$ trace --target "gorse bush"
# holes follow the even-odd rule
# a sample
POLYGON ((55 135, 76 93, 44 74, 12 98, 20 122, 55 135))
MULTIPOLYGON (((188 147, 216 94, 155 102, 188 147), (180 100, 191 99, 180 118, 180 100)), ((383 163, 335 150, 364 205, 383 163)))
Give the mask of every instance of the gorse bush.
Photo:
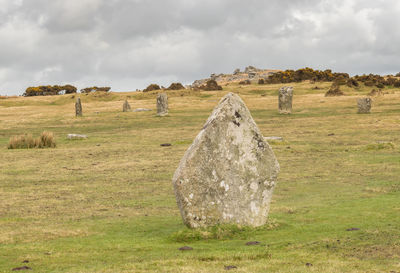
POLYGON ((8 149, 20 149, 41 148, 55 148, 56 146, 55 138, 52 132, 48 132, 44 131, 46 132, 42 132, 40 136, 36 139, 30 134, 21 135, 17 136, 13 136, 11 137, 7 146, 8 149))
POLYGON ((333 83, 329 90, 326 92, 325 97, 334 96, 341 96, 345 94, 340 90, 340 85, 339 85, 335 82, 333 82, 333 83))
POLYGON ((375 85, 375 82, 371 80, 367 80, 369 81, 365 81, 364 84, 365 86, 370 87, 375 85))
POLYGON ((352 78, 351 78, 347 80, 346 85, 349 87, 358 87, 359 85, 358 81, 356 79, 352 78))
POLYGON ((390 86, 392 86, 396 83, 397 79, 391 76, 389 76, 386 80, 386 84, 390 86))
POLYGON ((77 88, 71 85, 63 85, 65 86, 53 85, 55 86, 48 85, 48 86, 28 87, 23 95, 24 96, 38 96, 55 95, 70 94, 75 93, 77 92, 77 88))
POLYGON ((357 75, 353 77, 358 81, 363 82, 365 86, 372 87, 370 86, 375 86, 379 88, 383 88, 386 86, 392 86, 396 87, 398 81, 395 77, 389 76, 386 78, 379 75, 371 74, 367 75, 365 75, 359 76, 357 75))
POLYGON ((300 82, 306 80, 310 80, 314 82, 321 81, 333 81, 337 79, 348 79, 350 74, 344 73, 334 73, 330 70, 321 71, 306 67, 301 69, 295 70, 288 70, 280 72, 275 73, 269 76, 266 82, 269 83, 283 83, 300 82))
POLYGON ((95 86, 93 87, 89 87, 82 89, 81 88, 81 93, 85 93, 98 92, 98 91, 102 92, 106 92, 110 91, 111 87, 99 87, 95 86))

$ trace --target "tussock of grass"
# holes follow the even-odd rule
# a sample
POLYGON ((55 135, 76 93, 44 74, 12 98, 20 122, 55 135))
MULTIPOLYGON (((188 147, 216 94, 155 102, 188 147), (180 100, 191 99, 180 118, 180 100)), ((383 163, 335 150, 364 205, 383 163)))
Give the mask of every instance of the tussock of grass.
POLYGON ((36 141, 31 134, 24 134, 26 135, 12 136, 10 139, 7 147, 9 148, 7 149, 24 149, 35 148, 36 146, 36 141))
POLYGON ((51 132, 43 131, 40 136, 37 140, 37 147, 40 148, 55 148, 56 146, 55 138, 53 133, 51 132))
POLYGON ((171 235, 171 240, 178 242, 188 242, 205 240, 216 239, 222 240, 231 239, 235 237, 247 237, 246 235, 248 234, 251 228, 247 227, 242 227, 235 225, 219 225, 213 227, 207 228, 191 229, 187 228, 179 231, 171 235))
POLYGON ((193 142, 193 140, 189 140, 191 139, 187 140, 181 140, 173 142, 174 145, 185 145, 192 144, 193 142))
POLYGON ((395 147, 393 143, 389 142, 386 142, 384 143, 370 144, 366 146, 366 150, 377 150, 390 149, 394 149, 395 147))
POLYGON ((220 225, 215 226, 206 228, 192 229, 186 228, 177 232, 173 233, 170 237, 171 240, 177 242, 189 242, 207 240, 214 240, 212 239, 221 240, 226 240, 235 238, 246 239, 251 235, 258 231, 266 230, 270 230, 278 227, 279 225, 274 219, 270 219, 266 225, 260 227, 254 228, 246 226, 232 225, 228 224, 220 225))
POLYGON ((274 145, 288 145, 291 143, 287 141, 271 140, 266 141, 269 143, 267 144, 274 145))
POLYGON ((46 132, 42 132, 40 136, 36 139, 30 134, 26 134, 17 136, 13 136, 11 137, 7 146, 8 149, 20 149, 41 148, 55 148, 56 146, 55 138, 52 132, 48 132, 44 131, 46 132))

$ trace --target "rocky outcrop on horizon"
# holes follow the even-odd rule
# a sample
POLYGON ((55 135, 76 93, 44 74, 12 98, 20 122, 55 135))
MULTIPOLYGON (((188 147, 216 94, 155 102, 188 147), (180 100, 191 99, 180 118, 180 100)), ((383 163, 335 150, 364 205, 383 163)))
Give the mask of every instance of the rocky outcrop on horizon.
POLYGON ((257 81, 260 79, 267 79, 271 75, 275 73, 281 71, 279 70, 263 69, 259 69, 253 66, 248 66, 242 71, 236 68, 232 74, 211 74, 209 78, 199 80, 195 80, 190 87, 199 87, 205 84, 209 80, 215 80, 219 84, 226 84, 232 82, 239 82, 249 80, 253 81, 257 81))

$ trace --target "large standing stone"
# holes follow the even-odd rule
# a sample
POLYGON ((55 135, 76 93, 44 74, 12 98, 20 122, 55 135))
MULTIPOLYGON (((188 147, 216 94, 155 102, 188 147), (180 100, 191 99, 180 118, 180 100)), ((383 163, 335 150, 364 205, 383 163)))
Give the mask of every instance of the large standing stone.
POLYGON ((78 97, 75 104, 76 116, 82 116, 82 108, 81 99, 79 98, 78 97))
POLYGON ((279 165, 270 146, 264 139, 245 104, 238 95, 229 92, 219 103, 192 144, 186 152, 174 174, 173 184, 177 201, 184 223, 188 226, 194 228, 226 223, 232 223, 241 225, 258 226, 266 223, 273 191, 279 170, 279 165))
POLYGON ((293 87, 281 87, 279 91, 279 113, 284 114, 290 114, 292 111, 292 105, 293 91, 293 87))
POLYGON ((166 93, 159 93, 157 97, 157 115, 160 116, 164 116, 168 114, 168 98, 166 93))
POLYGON ((362 113, 360 114, 366 113, 370 113, 371 108, 372 104, 372 99, 370 98, 359 98, 357 101, 358 109, 358 113, 362 113))
POLYGON ((126 99, 123 105, 123 112, 130 112, 131 111, 131 107, 128 101, 126 99))

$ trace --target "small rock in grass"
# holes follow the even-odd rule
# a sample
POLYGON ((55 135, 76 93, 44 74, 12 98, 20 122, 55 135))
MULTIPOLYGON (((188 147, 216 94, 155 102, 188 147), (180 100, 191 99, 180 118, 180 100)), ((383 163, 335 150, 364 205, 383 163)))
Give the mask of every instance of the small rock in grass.
POLYGON ((361 229, 358 228, 353 228, 355 227, 347 229, 345 230, 348 231, 356 231, 361 229))
POLYGON ((21 266, 23 267, 17 267, 12 269, 12 271, 28 270, 32 270, 32 268, 25 266, 21 266))
POLYGON ((71 140, 72 139, 87 139, 88 137, 87 135, 75 134, 69 134, 68 133, 67 138, 71 140))
POLYGON ((259 245, 262 243, 258 241, 250 241, 245 244, 248 246, 255 245, 259 245))
POLYGON ((181 251, 184 251, 193 250, 193 248, 188 246, 184 246, 178 249, 181 251))
POLYGON ((227 265, 229 266, 224 266, 224 269, 227 270, 237 269, 237 266, 231 265, 227 265))
POLYGON ((164 144, 160 144, 160 146, 164 147, 168 147, 173 145, 169 143, 162 143, 164 144))
POLYGON ((312 266, 314 265, 310 263, 306 263, 307 268, 308 267, 312 266))
POLYGON ((265 137, 263 138, 267 141, 273 140, 271 141, 283 141, 283 137, 271 136, 269 137, 265 137))
POLYGON ((142 108, 138 108, 132 111, 135 112, 140 112, 151 111, 151 109, 142 108))

